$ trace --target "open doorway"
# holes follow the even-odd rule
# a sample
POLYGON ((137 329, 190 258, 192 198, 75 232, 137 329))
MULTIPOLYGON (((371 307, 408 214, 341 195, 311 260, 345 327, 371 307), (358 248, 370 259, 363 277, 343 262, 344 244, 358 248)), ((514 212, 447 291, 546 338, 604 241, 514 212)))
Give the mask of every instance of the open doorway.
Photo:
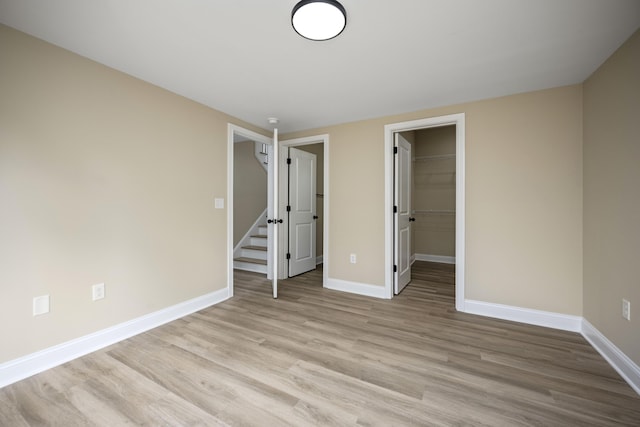
POLYGON ((448 125, 415 130, 400 133, 410 140, 413 148, 411 181, 412 195, 411 216, 415 219, 412 223, 411 236, 411 261, 424 261, 449 264, 455 264, 455 241, 456 231, 455 227, 456 199, 456 125, 448 125))
POLYGON ((266 226, 267 216, 272 214, 267 207, 272 206, 274 196, 273 139, 235 125, 228 124, 227 189, 227 285, 229 296, 233 296, 234 267, 263 274, 272 279, 274 266, 270 256, 273 252, 274 239, 272 237, 272 227, 261 229, 262 224, 266 226))
MULTIPOLYGON (((237 246, 237 239, 233 236, 241 232, 234 232, 235 205, 234 194, 235 182, 240 180, 235 163, 235 144, 241 144, 250 140, 255 144, 258 160, 264 160, 267 164, 267 213, 256 219, 266 219, 269 224, 267 228, 267 277, 274 283, 279 279, 284 279, 288 277, 286 254, 288 247, 288 233, 278 232, 274 239, 274 230, 276 226, 270 219, 276 218, 275 205, 278 204, 278 230, 286 230, 288 226, 286 211, 288 196, 287 174, 283 177, 283 169, 286 173, 286 153, 291 146, 320 154, 317 166, 319 170, 316 190, 313 195, 317 202, 316 213, 318 217, 315 221, 317 233, 316 253, 315 262, 323 264, 322 273, 322 286, 326 287, 328 272, 328 249, 329 235, 328 231, 329 191, 329 135, 322 135, 293 139, 279 142, 277 151, 272 143, 277 140, 275 132, 273 138, 256 133, 229 123, 228 127, 227 188, 227 260, 228 264, 227 281, 229 296, 233 296, 234 264, 234 250, 237 246), (274 156, 274 151, 279 152, 274 156)), ((276 297, 276 286, 274 285, 274 297, 276 297)), ((261 231, 259 237, 264 237, 261 231)), ((248 147, 243 149, 249 151, 248 147)))
POLYGON ((328 174, 329 164, 328 160, 329 146, 329 135, 319 135, 315 136, 281 141, 280 154, 280 165, 279 190, 280 212, 286 213, 282 217, 284 222, 280 236, 279 248, 280 252, 279 278, 284 279, 294 276, 303 271, 313 270, 316 265, 322 264, 322 286, 326 286, 328 271, 328 200, 329 178, 328 174), (314 186, 308 193, 315 208, 310 217, 314 228, 315 242, 313 248, 297 247, 301 244, 306 246, 309 242, 306 237, 300 238, 301 234, 296 234, 296 226, 300 230, 307 230, 306 220, 296 222, 294 215, 295 206, 294 193, 291 189, 292 168, 296 166, 294 161, 288 164, 287 159, 297 156, 302 159, 302 163, 307 163, 308 159, 315 158, 314 186), (301 270, 294 268, 291 261, 296 255, 298 251, 297 257, 301 259, 306 258, 313 252, 312 259, 307 260, 313 264, 301 270))
POLYGON ((398 151, 395 155, 394 179, 395 205, 397 209, 394 220, 400 224, 394 225, 395 244, 393 249, 404 253, 394 253, 394 264, 398 266, 398 270, 394 285, 394 293, 398 294, 417 277, 436 277, 448 271, 453 273, 455 261, 456 154, 456 125, 447 125, 400 132, 396 134, 398 151), (408 168, 407 172, 401 172, 403 168, 408 168))
POLYGON ((405 277, 401 279, 399 263, 405 266, 411 262, 403 258, 409 253, 419 259, 435 262, 455 262, 455 281, 456 309, 464 312, 464 284, 465 234, 464 161, 465 135, 464 114, 451 115, 385 125, 385 242, 386 277, 385 284, 385 293, 389 299, 402 288, 397 286, 411 272, 404 270, 405 277), (411 171, 418 158, 422 162, 442 162, 438 168, 426 168, 444 184, 425 190, 433 196, 428 200, 411 201, 411 195, 420 195, 416 191, 416 178, 411 171), (452 143, 436 143, 431 146, 426 145, 419 147, 420 154, 416 157, 416 139, 448 133, 456 139, 452 143), (433 239, 415 244, 419 237, 428 237, 429 228, 439 233, 446 229, 454 234, 454 240, 440 241, 434 245, 433 239), (413 236, 412 244, 398 238, 404 220, 411 225, 411 230, 403 234, 413 236), (399 170, 406 183, 404 192, 408 194, 408 201, 399 200, 397 196, 402 194, 397 184, 404 181, 397 176, 399 170), (399 162, 398 152, 407 151, 411 161, 399 162), (407 218, 400 218, 398 203, 404 203, 407 218), (425 227, 420 231, 412 225, 420 221, 425 227), (443 151, 451 148, 451 144, 455 147, 455 152, 443 151), (428 252, 435 251, 440 253, 419 253, 423 251, 428 252), (450 255, 453 244, 454 257, 450 255), (403 243, 408 250, 401 250, 403 243), (449 187, 447 192, 442 191, 445 187, 449 187))

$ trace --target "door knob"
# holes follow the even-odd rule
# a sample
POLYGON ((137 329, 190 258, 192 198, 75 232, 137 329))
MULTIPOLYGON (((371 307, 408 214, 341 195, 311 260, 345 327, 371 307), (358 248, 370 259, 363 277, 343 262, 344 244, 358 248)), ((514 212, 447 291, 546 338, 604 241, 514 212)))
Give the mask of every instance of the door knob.
POLYGON ((281 219, 277 220, 279 219, 269 219, 266 221, 270 224, 271 223, 283 223, 283 220, 281 219))
POLYGON ((314 221, 316 219, 318 219, 318 217, 319 216, 315 215, 313 217, 314 221))
POLYGON ((414 217, 410 217, 409 220, 410 222, 414 222, 416 219, 414 217))

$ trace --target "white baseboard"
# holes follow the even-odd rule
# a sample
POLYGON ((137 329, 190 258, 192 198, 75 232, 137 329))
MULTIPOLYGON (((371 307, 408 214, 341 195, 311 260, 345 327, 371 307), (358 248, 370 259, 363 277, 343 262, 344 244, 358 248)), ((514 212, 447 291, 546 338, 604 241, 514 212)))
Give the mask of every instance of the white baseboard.
POLYGON ((0 388, 67 362, 164 324, 221 302, 229 298, 229 289, 225 288, 131 320, 73 340, 0 364, 0 388))
POLYGON ((321 255, 316 257, 316 265, 323 264, 323 255, 321 255))
POLYGON ((586 319, 582 319, 582 335, 622 377, 639 395, 640 393, 640 367, 636 364, 592 325, 586 319))
POLYGON ((431 262, 451 264, 455 264, 456 260, 454 256, 443 256, 437 255, 419 254, 415 254, 415 261, 426 261, 431 262))
POLYGON ((384 286, 379 286, 368 284, 353 282, 330 278, 328 278, 324 288, 352 293, 372 297, 384 299, 388 299, 390 297, 386 295, 384 286))
POLYGON ((474 314, 540 326, 548 327, 556 329, 574 332, 582 332, 582 317, 557 313, 497 304, 471 300, 465 300, 464 305, 464 312, 474 314))

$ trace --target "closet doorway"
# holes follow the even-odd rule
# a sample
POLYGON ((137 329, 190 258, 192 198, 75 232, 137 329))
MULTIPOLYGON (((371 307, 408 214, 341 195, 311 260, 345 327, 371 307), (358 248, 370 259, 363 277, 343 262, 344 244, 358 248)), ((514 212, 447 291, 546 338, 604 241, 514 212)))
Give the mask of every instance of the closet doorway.
MULTIPOLYGON (((318 265, 322 264, 322 287, 326 286, 328 278, 328 249, 329 235, 328 231, 329 221, 328 215, 329 203, 329 138, 326 134, 280 141, 279 195, 280 212, 283 212, 283 231, 280 235, 279 248, 280 252, 279 279, 286 279, 301 273, 290 268, 290 260, 298 256, 294 253, 300 249, 299 241, 291 241, 292 236, 296 240, 296 234, 291 233, 291 228, 296 225, 290 222, 294 218, 290 214, 295 208, 295 195, 291 193, 289 175, 294 164, 293 160, 289 166, 286 158, 290 158, 291 151, 310 154, 316 158, 315 172, 316 170, 315 190, 311 192, 315 206, 315 212, 312 216, 312 220, 315 225, 315 242, 313 254, 313 264, 318 265)), ((308 255, 302 251, 301 259, 308 255)))
POLYGON ((401 267, 407 251, 406 239, 398 239, 400 235, 406 234, 398 203, 402 203, 402 192, 398 184, 409 181, 408 186, 410 241, 408 248, 411 262, 420 261, 455 264, 456 310, 464 311, 464 281, 465 237, 464 220, 465 216, 464 177, 464 113, 454 115, 438 117, 393 124, 385 126, 385 167, 386 187, 385 198, 387 208, 385 218, 386 240, 385 257, 387 262, 385 288, 390 298, 401 291, 404 280, 400 280, 401 267), (399 167, 398 154, 402 150, 410 152, 411 160, 408 167, 399 167), (399 141, 408 146, 408 150, 398 148, 399 141))
POLYGON ((448 125, 403 132, 400 133, 412 144, 411 207, 412 226, 411 231, 411 261, 425 261, 450 264, 455 264, 455 249, 456 177, 456 125, 448 125))

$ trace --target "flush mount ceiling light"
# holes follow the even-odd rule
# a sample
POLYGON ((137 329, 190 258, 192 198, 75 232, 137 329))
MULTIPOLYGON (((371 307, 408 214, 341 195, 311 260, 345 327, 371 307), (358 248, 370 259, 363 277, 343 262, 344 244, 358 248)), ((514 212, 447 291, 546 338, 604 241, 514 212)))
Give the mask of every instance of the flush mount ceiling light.
POLYGON ((346 12, 344 8, 338 1, 332 0, 301 0, 293 9, 291 18, 293 27, 298 34, 307 39, 318 41, 322 41, 331 39, 339 35, 344 29, 346 25, 346 12))

